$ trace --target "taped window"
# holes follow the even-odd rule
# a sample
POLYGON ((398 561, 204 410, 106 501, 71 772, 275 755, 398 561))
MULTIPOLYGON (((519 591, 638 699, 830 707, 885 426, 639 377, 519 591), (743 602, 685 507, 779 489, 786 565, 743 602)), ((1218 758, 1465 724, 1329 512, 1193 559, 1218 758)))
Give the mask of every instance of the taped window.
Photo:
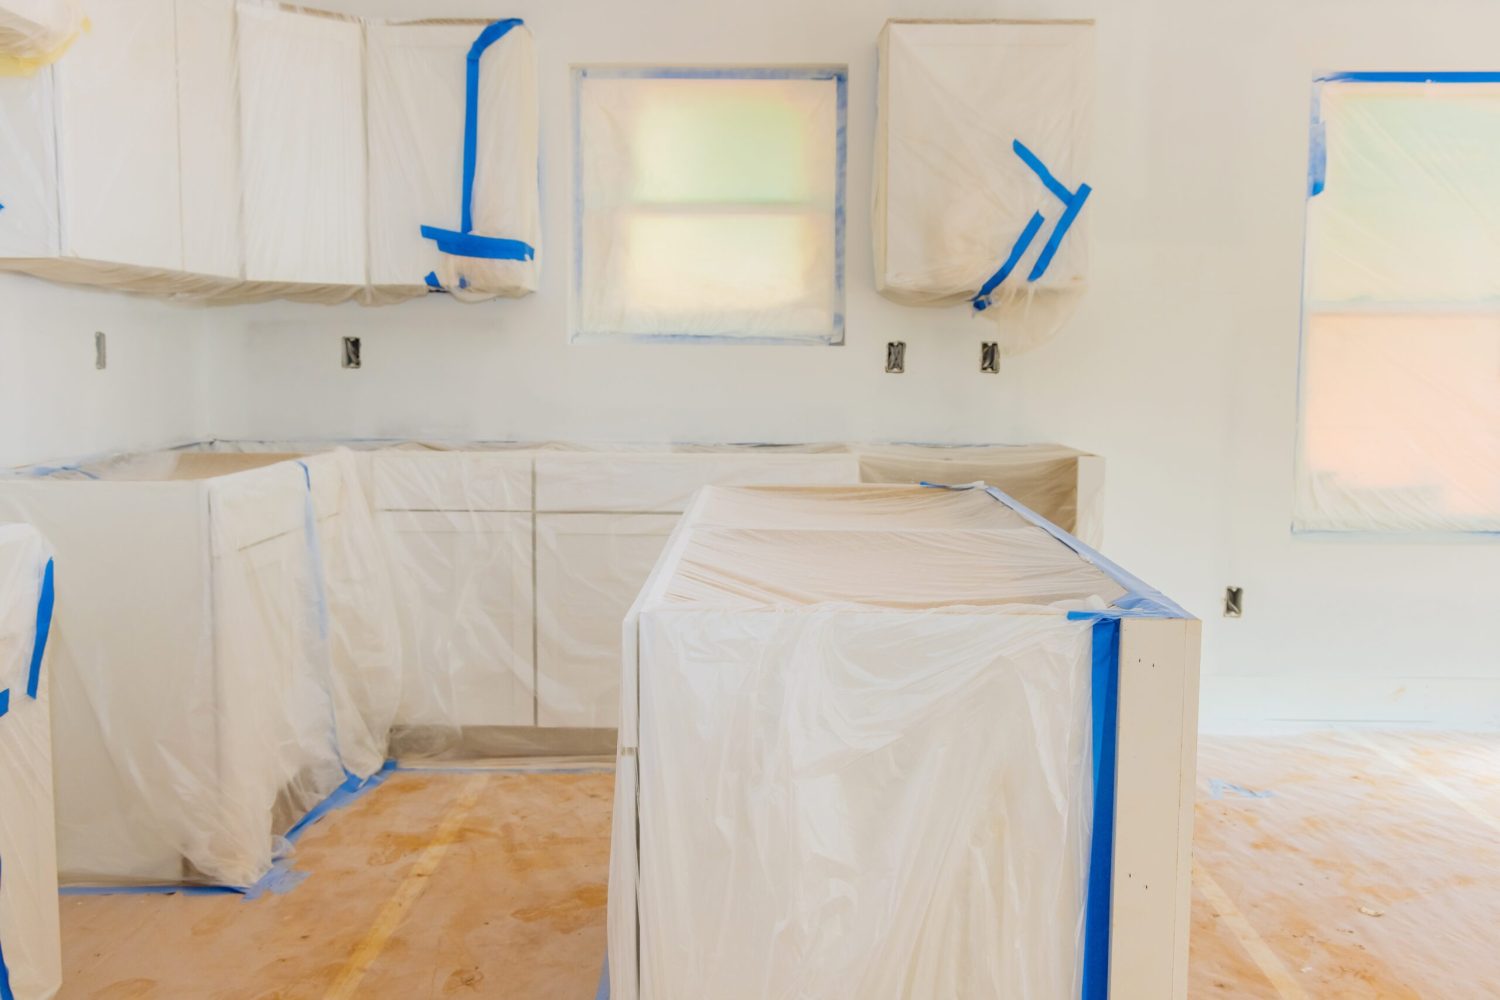
POLYGON ((1473 532, 1500 530, 1500 187, 1500 74, 1354 73, 1326 77, 1315 85, 1306 251, 1295 529, 1304 531, 1473 532))
POLYGON ((573 335, 575 340, 618 338, 758 342, 842 343, 843 337, 843 255, 846 77, 844 68, 658 69, 592 67, 575 70, 575 254, 573 335))

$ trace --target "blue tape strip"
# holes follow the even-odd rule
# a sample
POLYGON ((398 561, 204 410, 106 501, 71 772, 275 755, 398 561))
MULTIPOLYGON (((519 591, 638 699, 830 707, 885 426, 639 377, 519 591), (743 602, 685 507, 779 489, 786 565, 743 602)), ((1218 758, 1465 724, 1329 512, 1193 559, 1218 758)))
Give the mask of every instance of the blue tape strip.
POLYGON ((1116 745, 1118 719, 1119 653, 1119 619, 1100 618, 1092 625, 1091 706, 1093 765, 1093 804, 1089 870, 1085 910, 1082 1000, 1105 1000, 1108 995, 1115 811, 1116 745))
MULTIPOLYGON (((0 1000, 16 1000, 12 987, 9 969, 4 956, 3 941, 0 941, 0 1000)), ((4 889, 3 866, 3 861, 0 861, 0 890, 4 889)))
POLYGON ((1001 266, 981 288, 971 302, 975 310, 982 311, 989 307, 991 294, 1010 274, 1032 242, 1045 221, 1044 215, 1036 211, 1014 244, 1009 255, 1001 266))
POLYGON ((1268 790, 1253 790, 1240 785, 1218 779, 1209 779, 1210 797, 1217 800, 1223 798, 1226 793, 1241 797, 1261 799, 1273 797, 1273 793, 1268 790))
POLYGON ((1092 191, 1091 187, 1086 183, 1080 185, 1071 198, 1067 200, 1064 211, 1028 276, 1028 282, 1036 281, 1045 274, 1063 239, 1075 221, 1092 191))
POLYGON ((441 251, 450 255, 486 259, 513 260, 528 261, 534 259, 535 251, 530 244, 517 240, 483 236, 469 232, 458 232, 425 225, 421 227, 421 236, 435 241, 441 251))
POLYGON ((609 973, 609 967, 608 954, 606 953, 599 983, 596 993, 595 1000, 609 1000, 610 996, 609 973))
POLYGON ((160 884, 162 885, 135 885, 101 886, 75 885, 59 887, 59 894, 65 896, 149 895, 182 895, 195 896, 244 895, 247 890, 242 887, 207 885, 160 884))
MULTIPOLYGON (((479 110, 479 87, 482 59, 486 50, 523 22, 514 18, 491 23, 482 30, 471 46, 466 58, 465 116, 460 228, 458 232, 431 226, 421 226, 421 235, 436 242, 440 251, 448 255, 487 259, 531 261, 535 256, 534 247, 522 241, 473 235, 472 201, 477 160, 477 141, 479 110)), ((434 272, 424 279, 429 288, 442 289, 434 272)), ((466 279, 460 278, 460 287, 467 287, 466 279)))
POLYGON ((50 632, 55 601, 54 570, 54 561, 49 558, 44 568, 42 584, 36 615, 35 635, 27 681, 27 696, 33 700, 37 700, 42 665, 50 632))
POLYGON ((1012 145, 1013 150, 1016 154, 1038 177, 1048 189, 1052 193, 1060 200, 1066 203, 1074 196, 1074 192, 1069 189, 1055 178, 1050 171, 1032 151, 1017 138, 1012 145))
POLYGON ((1088 184, 1081 184, 1076 191, 1070 190, 1055 178, 1048 169, 1032 151, 1017 139, 1013 141, 1013 150, 1038 177, 1051 193, 1064 203, 1064 211, 1028 276, 1028 281, 1035 281, 1045 273, 1060 244, 1087 200, 1092 190, 1088 184))
POLYGON ((438 278, 435 272, 429 272, 424 279, 425 284, 431 289, 438 291, 444 291, 438 278))
MULTIPOLYGON (((1179 605, 1074 536, 1043 518, 1009 495, 992 486, 984 486, 986 492, 1033 524, 1043 529, 1110 577, 1128 592, 1112 604, 1112 611, 1071 611, 1067 617, 1074 620, 1102 617, 1120 617, 1123 613, 1133 617, 1153 617, 1190 619, 1194 617, 1179 605)), ((934 488, 965 489, 969 486, 950 486, 925 482, 920 485, 934 488)))
POLYGON ((461 232, 466 234, 472 232, 472 200, 477 154, 477 139, 479 108, 479 85, 482 56, 487 49, 514 28, 524 23, 519 19, 508 19, 487 25, 473 43, 467 55, 466 78, 466 108, 464 142, 461 232))
POLYGON ((346 807, 375 788, 384 783, 396 766, 394 761, 388 761, 372 776, 363 779, 351 773, 338 788, 312 809, 285 834, 286 839, 293 844, 311 826, 332 812, 346 807))
MULTIPOLYGON (((1039 158, 1020 139, 1013 139, 1012 151, 1032 170, 1047 189, 1064 204, 1062 214, 1030 270, 1026 281, 1034 282, 1045 274, 1062 242, 1073 225, 1093 190, 1088 184, 1082 182, 1076 190, 1071 190, 1059 181, 1039 158)), ((1006 280, 1032 243, 1045 221, 1041 212, 1035 212, 1012 247, 1008 257, 970 301, 975 311, 982 311, 990 306, 992 292, 1006 280)))
POLYGON ((1317 77, 1315 82, 1388 82, 1411 83, 1500 83, 1500 71, 1374 71, 1370 72, 1340 72, 1317 77))
POLYGON ((0 717, 4 717, 9 712, 10 704, 10 689, 4 689, 0 691, 0 717))

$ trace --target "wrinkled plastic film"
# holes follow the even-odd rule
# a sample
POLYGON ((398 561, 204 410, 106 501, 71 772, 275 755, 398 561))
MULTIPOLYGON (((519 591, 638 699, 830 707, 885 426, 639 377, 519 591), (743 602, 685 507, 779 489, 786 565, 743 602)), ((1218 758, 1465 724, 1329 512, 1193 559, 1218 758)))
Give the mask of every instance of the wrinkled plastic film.
POLYGON ((877 290, 900 303, 930 306, 964 304, 999 325, 994 333, 1006 354, 1028 350, 1052 336, 1072 313, 1088 284, 1088 170, 1094 80, 1091 22, 891 22, 881 32, 872 220, 877 290))
POLYGON ((613 997, 836 995, 1080 995, 1091 817, 1093 621, 1067 612, 1103 608, 1127 593, 1113 577, 988 493, 888 487, 705 489, 672 539, 626 622, 610 914, 610 972, 613 997))
POLYGON ((48 625, 45 584, 52 552, 37 530, 21 524, 0 524, 0 983, 15 1000, 49 1000, 59 990, 62 972, 58 915, 50 713, 52 656, 47 656, 43 641, 48 625))
POLYGON ((400 682, 392 603, 383 559, 351 453, 335 451, 296 462, 281 454, 230 455, 179 450, 0 480, 0 507, 7 517, 24 517, 51 533, 67 571, 59 577, 54 679, 59 866, 69 883, 203 883, 243 887, 256 883, 285 845, 278 837, 352 775, 364 777, 379 768, 400 682))

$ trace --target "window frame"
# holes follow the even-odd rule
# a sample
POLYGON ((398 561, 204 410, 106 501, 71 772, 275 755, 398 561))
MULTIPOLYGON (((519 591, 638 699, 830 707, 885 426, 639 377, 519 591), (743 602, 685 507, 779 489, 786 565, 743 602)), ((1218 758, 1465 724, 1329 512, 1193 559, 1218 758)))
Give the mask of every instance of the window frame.
POLYGON ((573 161, 572 278, 569 300, 569 341, 574 344, 675 343, 757 345, 842 346, 845 341, 845 312, 848 66, 833 65, 783 65, 670 66, 607 64, 585 64, 572 66, 572 125, 573 161), (828 81, 836 85, 833 219, 833 319, 827 332, 770 336, 740 336, 722 333, 664 332, 650 333, 581 329, 581 316, 584 285, 584 154, 582 138, 582 85, 586 79, 828 81))
MULTIPOLYGON (((1500 540, 1500 531, 1484 526, 1443 526, 1382 528, 1356 525, 1305 527, 1301 522, 1310 513, 1301 508, 1301 495, 1311 471, 1307 464, 1308 361, 1311 320, 1316 315, 1399 314, 1421 311, 1420 304, 1394 298, 1365 304, 1348 303, 1340 309, 1319 308, 1311 296, 1310 277, 1313 199, 1324 192, 1328 157, 1326 127, 1322 112, 1323 90, 1328 84, 1500 84, 1500 71, 1347 71, 1318 74, 1312 83, 1307 185, 1304 206, 1301 282, 1295 404, 1294 446, 1290 530, 1293 537, 1332 539, 1354 537, 1400 540, 1500 540)), ((1457 311, 1464 316, 1500 315, 1477 307, 1457 311)))

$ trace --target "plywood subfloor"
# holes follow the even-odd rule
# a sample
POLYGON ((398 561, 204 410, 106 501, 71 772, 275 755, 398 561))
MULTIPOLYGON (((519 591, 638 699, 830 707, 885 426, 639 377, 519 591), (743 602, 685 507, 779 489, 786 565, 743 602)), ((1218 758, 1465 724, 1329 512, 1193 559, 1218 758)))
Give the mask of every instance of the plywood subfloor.
MULTIPOLYGON (((313 827, 298 846, 296 867, 312 874, 288 894, 261 898, 157 896, 66 897, 63 902, 66 1000, 304 1000, 494 997, 510 1000, 588 1000, 594 996, 603 950, 612 776, 607 773, 395 772, 383 786, 313 827)), ((1348 734, 1263 740, 1207 738, 1201 748, 1189 993, 1196 998, 1500 998, 1500 738, 1348 734)))
POLYGON ((249 900, 234 896, 65 896, 62 903, 65 985, 60 997, 105 1000, 322 1000, 326 998, 593 998, 605 948, 603 908, 606 893, 612 785, 611 773, 396 773, 382 785, 309 829, 297 845, 295 868, 312 873, 288 893, 249 900))

